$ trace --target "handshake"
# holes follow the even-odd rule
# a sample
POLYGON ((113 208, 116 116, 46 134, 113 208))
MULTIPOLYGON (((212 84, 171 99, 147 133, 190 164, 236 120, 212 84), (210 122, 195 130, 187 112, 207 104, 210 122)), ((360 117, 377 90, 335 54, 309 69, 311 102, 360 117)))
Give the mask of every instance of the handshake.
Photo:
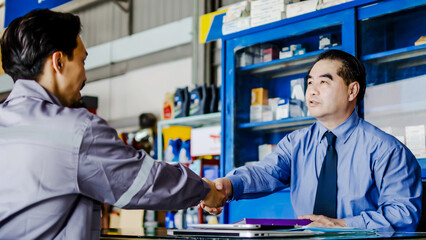
POLYGON ((211 214, 217 215, 221 213, 225 204, 229 197, 231 197, 233 193, 233 189, 231 181, 227 178, 218 178, 213 181, 209 181, 207 178, 203 178, 209 185, 211 189, 205 199, 201 201, 200 205, 203 209, 211 214))

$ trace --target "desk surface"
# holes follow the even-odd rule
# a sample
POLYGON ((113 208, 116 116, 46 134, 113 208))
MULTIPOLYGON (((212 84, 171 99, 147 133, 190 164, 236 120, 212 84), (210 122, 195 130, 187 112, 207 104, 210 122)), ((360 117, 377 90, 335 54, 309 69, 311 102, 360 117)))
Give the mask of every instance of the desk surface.
MULTIPOLYGON (((160 228, 142 229, 110 229, 108 230, 104 229, 100 239, 109 240, 139 239, 196 239, 203 240, 212 239, 223 240, 227 240, 238 239, 234 237, 218 237, 184 236, 173 236, 167 235, 167 228, 160 228)), ((303 237, 303 239, 373 239, 387 239, 392 238, 399 239, 426 239, 426 232, 390 232, 392 233, 384 232, 376 232, 375 235, 369 234, 357 234, 353 235, 333 236, 323 236, 307 237, 303 237)), ((288 238, 269 238, 274 240, 283 239, 290 239, 288 238)), ((261 239, 269 239, 267 238, 258 238, 261 239)), ((293 239, 295 238, 291 237, 293 239)))

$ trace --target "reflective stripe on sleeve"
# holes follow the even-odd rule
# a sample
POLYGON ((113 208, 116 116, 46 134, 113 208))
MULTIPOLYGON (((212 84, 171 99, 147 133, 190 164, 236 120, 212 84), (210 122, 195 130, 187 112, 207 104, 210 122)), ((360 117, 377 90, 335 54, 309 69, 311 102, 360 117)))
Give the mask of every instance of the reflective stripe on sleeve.
POLYGON ((132 184, 128 190, 121 195, 121 196, 114 205, 120 208, 122 208, 128 204, 131 200, 139 191, 146 182, 150 172, 154 163, 154 159, 147 155, 145 155, 141 168, 132 184))

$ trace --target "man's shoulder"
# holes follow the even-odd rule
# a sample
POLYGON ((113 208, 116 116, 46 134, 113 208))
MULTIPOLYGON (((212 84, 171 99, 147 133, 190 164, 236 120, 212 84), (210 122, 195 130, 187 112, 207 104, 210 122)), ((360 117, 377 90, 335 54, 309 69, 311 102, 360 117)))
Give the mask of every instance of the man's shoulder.
POLYGON ((46 110, 46 114, 50 117, 52 117, 63 120, 68 119, 72 121, 81 121, 85 119, 92 118, 93 118, 93 114, 88 111, 87 109, 83 108, 72 108, 61 106, 51 103, 50 103, 48 107, 47 106, 48 110, 46 110))
POLYGON ((364 136, 369 139, 370 139, 374 142, 383 146, 392 147, 403 147, 403 144, 395 137, 388 133, 387 133, 371 123, 362 119, 360 119, 360 123, 358 127, 358 130, 362 132, 363 136, 364 136))

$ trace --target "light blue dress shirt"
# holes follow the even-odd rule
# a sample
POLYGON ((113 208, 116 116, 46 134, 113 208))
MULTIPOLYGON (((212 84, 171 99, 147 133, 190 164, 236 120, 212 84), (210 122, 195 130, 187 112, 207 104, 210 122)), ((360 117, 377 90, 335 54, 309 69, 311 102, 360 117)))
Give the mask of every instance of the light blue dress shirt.
MULTIPOLYGON (((421 214, 421 198, 422 194, 421 175, 421 170, 417 161, 409 149, 395 138, 362 119, 354 112, 348 119, 332 131, 336 136, 336 150, 338 155, 337 180, 338 189, 337 198, 337 219, 344 219, 349 227, 355 227, 365 229, 376 229, 384 231, 415 231, 421 214)), ((291 201, 296 217, 307 214, 312 214, 320 171, 326 153, 327 141, 323 134, 328 130, 317 121, 309 127, 291 132, 279 142, 275 151, 253 166, 247 166, 235 169, 227 175, 233 185, 233 200, 255 198, 267 195, 290 186, 291 201)))

